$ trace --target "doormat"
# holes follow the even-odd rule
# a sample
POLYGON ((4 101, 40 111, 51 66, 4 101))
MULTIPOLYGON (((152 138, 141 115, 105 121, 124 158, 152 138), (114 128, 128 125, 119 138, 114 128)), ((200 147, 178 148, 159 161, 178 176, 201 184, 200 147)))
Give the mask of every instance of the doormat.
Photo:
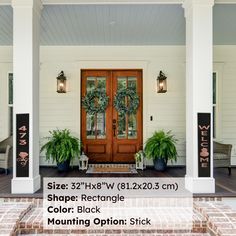
POLYGON ((94 167, 89 167, 86 173, 90 174, 95 173, 93 174, 97 173, 96 174, 102 173, 100 174, 107 173, 116 173, 121 174, 119 173, 132 174, 136 174, 138 173, 136 169, 131 167, 113 167, 115 166, 111 167, 96 167, 92 166, 94 167))

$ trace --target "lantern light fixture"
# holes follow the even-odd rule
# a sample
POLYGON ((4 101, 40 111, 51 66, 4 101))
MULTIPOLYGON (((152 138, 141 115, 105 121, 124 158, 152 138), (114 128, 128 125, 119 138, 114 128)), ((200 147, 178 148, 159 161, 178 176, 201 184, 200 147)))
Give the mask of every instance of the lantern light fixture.
POLYGON ((161 71, 160 70, 159 75, 157 78, 157 93, 166 93, 167 91, 167 78, 163 72, 161 71))
POLYGON ((65 76, 63 71, 61 71, 58 76, 57 79, 57 92, 60 93, 66 93, 66 80, 67 80, 65 76))
POLYGON ((87 170, 88 168, 88 162, 89 158, 86 156, 84 152, 83 151, 81 157, 80 155, 79 164, 79 170, 87 170))

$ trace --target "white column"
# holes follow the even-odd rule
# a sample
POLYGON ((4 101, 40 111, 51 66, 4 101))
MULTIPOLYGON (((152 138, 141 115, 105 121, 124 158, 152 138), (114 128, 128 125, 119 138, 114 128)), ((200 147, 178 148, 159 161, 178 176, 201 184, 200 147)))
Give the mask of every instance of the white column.
POLYGON ((210 165, 210 175, 207 177, 199 177, 198 168, 199 168, 198 137, 198 113, 210 113, 211 117, 211 128, 212 126, 212 81, 213 53, 213 24, 212 13, 214 2, 214 0, 184 0, 183 7, 185 11, 186 25, 186 160, 186 174, 185 181, 187 189, 194 193, 211 193, 215 192, 215 181, 213 177, 213 161, 212 152, 213 148, 212 143, 212 131, 211 134, 211 139, 210 143, 211 147, 210 158, 211 156, 210 165))
POLYGON ((41 0, 12 0, 13 14, 13 61, 14 83, 14 113, 13 158, 13 176, 11 189, 13 193, 35 193, 40 187, 39 162, 39 51, 40 17, 42 6, 41 0), (29 173, 27 177, 18 177, 16 170, 17 155, 16 146, 16 114, 23 114, 25 113, 29 114, 29 173))

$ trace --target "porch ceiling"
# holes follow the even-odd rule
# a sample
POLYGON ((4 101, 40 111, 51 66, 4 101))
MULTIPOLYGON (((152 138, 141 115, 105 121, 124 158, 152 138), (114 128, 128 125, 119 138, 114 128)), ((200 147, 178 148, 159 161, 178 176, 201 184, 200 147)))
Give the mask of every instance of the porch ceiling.
MULTIPOLYGON (((185 45, 185 25, 184 12, 180 4, 154 4, 144 5, 140 4, 112 5, 85 5, 45 5, 43 9, 41 23, 41 45, 185 45)), ((214 45, 236 45, 236 5, 230 4, 214 5, 214 45)), ((12 45, 13 12, 11 6, 0 6, 0 45, 12 45)))

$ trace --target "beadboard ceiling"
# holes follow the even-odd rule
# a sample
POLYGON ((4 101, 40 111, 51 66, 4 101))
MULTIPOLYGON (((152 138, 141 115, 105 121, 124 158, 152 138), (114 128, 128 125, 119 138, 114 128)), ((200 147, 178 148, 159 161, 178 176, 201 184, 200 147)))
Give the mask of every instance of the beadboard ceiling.
MULTIPOLYGON (((41 25, 41 45, 185 45, 185 26, 184 11, 180 4, 167 4, 153 5, 148 5, 45 5, 42 12, 41 25)), ((230 4, 214 5, 213 17, 214 27, 214 45, 236 45, 236 5, 230 4)), ((11 6, 0 6, 0 45, 12 45, 13 12, 11 6)))

